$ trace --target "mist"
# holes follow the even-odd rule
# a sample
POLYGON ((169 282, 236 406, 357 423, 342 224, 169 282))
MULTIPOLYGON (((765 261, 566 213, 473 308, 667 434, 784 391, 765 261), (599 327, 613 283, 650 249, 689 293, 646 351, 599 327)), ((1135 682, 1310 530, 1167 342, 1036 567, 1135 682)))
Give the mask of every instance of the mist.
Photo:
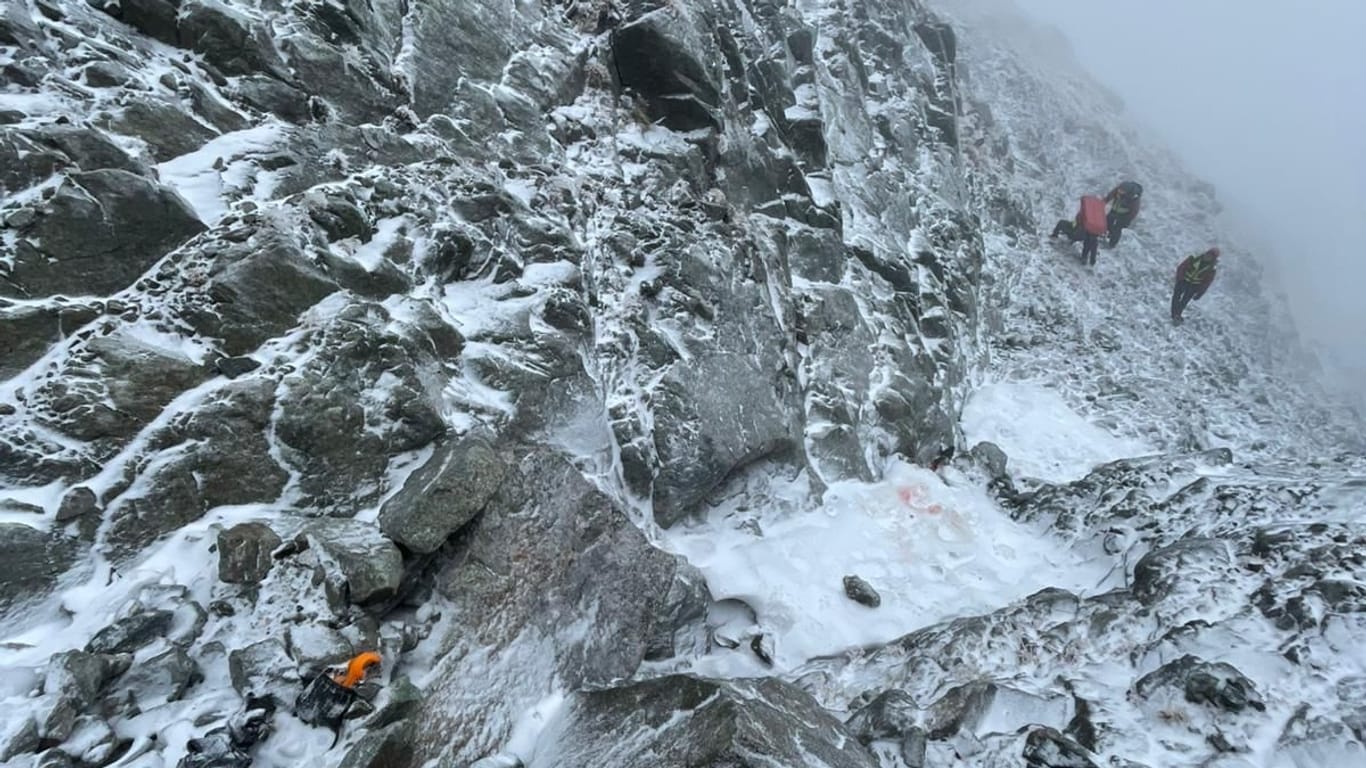
POLYGON ((1366 302, 1361 295, 1366 279, 1362 242, 1366 234, 1366 75, 1366 5, 1356 0, 1323 0, 1299 4, 1152 0, 1137 4, 1051 0, 1017 0, 1021 8, 1040 21, 1055 25, 1071 42, 1078 61, 1100 82, 1120 95, 1138 125, 1175 150, 1193 172, 1214 183, 1232 225, 1281 283, 1302 334, 1351 372, 1353 385, 1366 391, 1366 302))

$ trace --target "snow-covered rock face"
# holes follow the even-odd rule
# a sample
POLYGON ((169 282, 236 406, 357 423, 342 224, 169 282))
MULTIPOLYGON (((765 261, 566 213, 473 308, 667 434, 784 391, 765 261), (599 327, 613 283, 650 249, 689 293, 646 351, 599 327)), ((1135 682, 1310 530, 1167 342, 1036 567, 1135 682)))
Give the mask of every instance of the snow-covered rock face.
POLYGON ((0 9, 0 385, 0 759, 39 765, 589 766, 710 762, 846 766, 1151 764, 1351 764, 1366 726, 1366 663, 1348 641, 1359 627, 1359 464, 1340 456, 1361 434, 1299 377, 1281 312, 1237 248, 1179 335, 1160 322, 1169 271, 1183 252, 1214 236, 1212 193, 1123 128, 1117 109, 1066 67, 1015 45, 971 2, 943 17, 916 2, 651 2, 16 0, 0 9), (1054 216, 1121 175, 1140 176, 1149 192, 1140 224, 1089 274, 1039 240, 1054 216), (384 662, 344 705, 339 739, 295 717, 294 698, 320 671, 368 650, 384 662))

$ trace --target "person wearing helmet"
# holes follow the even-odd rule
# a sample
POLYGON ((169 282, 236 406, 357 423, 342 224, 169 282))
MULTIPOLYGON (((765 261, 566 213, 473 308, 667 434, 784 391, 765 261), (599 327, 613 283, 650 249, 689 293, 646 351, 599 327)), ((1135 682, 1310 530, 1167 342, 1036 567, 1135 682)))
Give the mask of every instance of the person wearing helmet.
POLYGON ((1107 225, 1109 237, 1108 246, 1114 248, 1120 239, 1123 229, 1130 227, 1139 213, 1143 189, 1139 183, 1126 179, 1109 192, 1104 199, 1110 207, 1107 216, 1107 225))
POLYGON ((1172 322, 1178 325, 1183 322, 1182 313, 1190 301, 1200 299, 1211 285, 1215 277, 1220 251, 1218 247, 1212 247, 1202 253, 1190 255, 1179 264, 1177 271, 1171 309, 1172 322))

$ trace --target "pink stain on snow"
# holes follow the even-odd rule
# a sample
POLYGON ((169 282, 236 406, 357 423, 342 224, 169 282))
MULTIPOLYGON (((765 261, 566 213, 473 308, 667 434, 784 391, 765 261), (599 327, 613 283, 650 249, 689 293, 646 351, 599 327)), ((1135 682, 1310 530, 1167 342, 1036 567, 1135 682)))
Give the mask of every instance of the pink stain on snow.
POLYGON ((899 497, 902 503, 907 506, 913 506, 916 501, 923 495, 924 489, 919 486, 900 486, 897 491, 899 497))

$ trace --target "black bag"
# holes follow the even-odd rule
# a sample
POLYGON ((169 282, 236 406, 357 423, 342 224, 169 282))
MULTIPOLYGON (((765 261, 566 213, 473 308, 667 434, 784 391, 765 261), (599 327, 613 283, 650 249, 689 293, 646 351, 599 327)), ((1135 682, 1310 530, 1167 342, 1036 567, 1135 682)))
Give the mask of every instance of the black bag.
POLYGON ((339 737, 340 729, 348 713, 359 698, 357 692, 336 683, 328 673, 324 672, 317 675, 296 698, 295 707, 295 714, 304 722, 311 725, 329 728, 335 735, 333 745, 339 737))

